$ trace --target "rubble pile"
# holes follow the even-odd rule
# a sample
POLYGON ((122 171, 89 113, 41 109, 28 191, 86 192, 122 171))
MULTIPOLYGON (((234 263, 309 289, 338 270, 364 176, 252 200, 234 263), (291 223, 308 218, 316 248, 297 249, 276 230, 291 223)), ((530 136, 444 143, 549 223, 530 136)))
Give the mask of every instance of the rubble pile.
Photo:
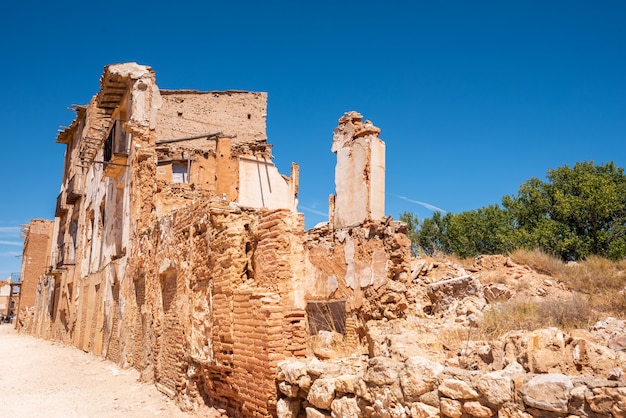
POLYGON ((348 356, 321 361, 316 358, 286 360, 278 364, 277 383, 280 394, 276 410, 279 417, 484 417, 626 417, 626 382, 623 375, 626 362, 626 321, 610 318, 600 321, 588 330, 563 331, 556 328, 512 331, 493 341, 482 341, 472 338, 486 308, 516 297, 559 297, 565 287, 526 266, 520 266, 503 256, 480 256, 470 266, 434 259, 413 259, 406 294, 414 295, 402 318, 369 319, 365 324, 365 354, 354 353, 348 356), (531 287, 516 288, 506 284, 523 276, 538 288, 548 289, 542 293, 531 287), (510 279, 493 282, 493 278, 503 275, 510 279))

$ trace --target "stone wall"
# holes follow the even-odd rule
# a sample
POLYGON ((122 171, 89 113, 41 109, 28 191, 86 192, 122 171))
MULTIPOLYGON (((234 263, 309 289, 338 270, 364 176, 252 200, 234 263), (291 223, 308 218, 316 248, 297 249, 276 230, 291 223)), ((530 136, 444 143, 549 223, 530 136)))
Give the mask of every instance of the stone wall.
POLYGON ((277 407, 278 418, 313 417, 405 417, 420 418, 435 417, 470 418, 507 417, 514 418, 551 417, 626 417, 626 386, 624 382, 603 379, 588 375, 570 376, 558 373, 542 374, 527 373, 519 363, 513 362, 502 370, 490 372, 472 371, 446 366, 422 357, 411 357, 402 362, 384 357, 374 357, 321 362, 317 360, 300 361, 290 360, 279 363, 277 381, 281 395, 277 407))

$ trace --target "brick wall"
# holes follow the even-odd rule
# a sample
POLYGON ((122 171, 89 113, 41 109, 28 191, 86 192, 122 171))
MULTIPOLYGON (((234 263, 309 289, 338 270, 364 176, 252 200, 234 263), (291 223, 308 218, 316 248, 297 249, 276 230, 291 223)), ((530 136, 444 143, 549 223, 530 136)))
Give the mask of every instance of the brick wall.
POLYGON ((274 416, 277 396, 274 378, 277 362, 287 356, 304 355, 306 346, 305 313, 294 305, 293 289, 295 285, 297 250, 302 251, 301 236, 303 218, 288 211, 235 210, 206 203, 196 203, 161 219, 152 236, 152 249, 144 244, 142 254, 151 254, 141 267, 145 279, 135 281, 136 310, 133 353, 135 367, 142 368, 138 359, 146 359, 160 388, 183 404, 193 400, 225 408, 231 416, 274 416))
POLYGON ((39 278, 46 273, 48 265, 54 222, 52 221, 40 219, 32 219, 28 225, 27 234, 24 244, 23 258, 21 279, 22 283, 20 299, 20 309, 34 306, 39 278))

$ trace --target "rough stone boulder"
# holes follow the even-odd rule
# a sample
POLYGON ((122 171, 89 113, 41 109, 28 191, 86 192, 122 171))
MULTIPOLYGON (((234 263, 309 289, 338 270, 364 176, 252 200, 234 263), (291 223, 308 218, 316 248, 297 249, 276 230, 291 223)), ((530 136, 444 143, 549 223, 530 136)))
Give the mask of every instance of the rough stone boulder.
POLYGON ((534 376, 524 384, 521 390, 523 400, 527 405, 540 410, 561 413, 566 413, 568 410, 568 405, 573 385, 571 379, 567 376, 559 374, 544 374, 534 376))
POLYGON ((479 310, 485 305, 483 293, 482 289, 482 285, 478 279, 471 275, 466 275, 429 284, 427 288, 427 293, 432 304, 432 314, 442 314, 448 311, 453 306, 457 307, 455 302, 465 299, 470 298, 476 299, 479 310))
POLYGON ((440 376, 443 372, 444 366, 438 363, 422 357, 412 357, 407 359, 399 374, 400 383, 405 400, 412 402, 418 401, 420 396, 435 389, 440 376))
POLYGON ((413 356, 421 356, 429 358, 432 360, 442 361, 446 358, 443 353, 443 346, 435 331, 429 328, 424 324, 417 322, 410 323, 406 321, 398 320, 393 320, 389 321, 368 321, 366 325, 366 338, 370 357, 387 357, 402 361, 413 356))
POLYGON ((570 336, 556 328, 548 328, 530 332, 514 331, 507 334, 504 339, 504 343, 505 357, 508 364, 514 361, 519 362, 528 372, 535 373, 547 373, 554 372, 559 373, 571 363, 567 358, 567 353, 564 346, 572 340, 570 336))
POLYGON ((495 283, 483 286, 483 293, 485 298, 488 303, 492 303, 496 302, 503 301, 510 299, 513 295, 512 291, 504 284, 495 283))

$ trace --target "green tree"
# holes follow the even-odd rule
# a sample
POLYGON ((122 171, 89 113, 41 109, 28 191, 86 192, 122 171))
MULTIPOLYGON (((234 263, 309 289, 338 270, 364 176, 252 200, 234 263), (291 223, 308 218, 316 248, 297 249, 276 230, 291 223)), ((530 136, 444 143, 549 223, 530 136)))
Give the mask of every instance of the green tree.
POLYGON ((565 260, 578 260, 593 254, 617 260, 626 257, 626 177, 622 168, 615 167, 612 162, 599 165, 589 162, 579 162, 572 167, 566 166, 547 171, 546 182, 533 177, 521 185, 517 195, 503 197, 502 206, 494 205, 456 214, 435 212, 432 217, 418 223, 417 217, 406 213, 405 221, 410 227, 410 237, 414 254, 453 253, 464 258, 483 254, 506 253, 521 247, 540 248, 565 260))
POLYGON ((594 254, 614 259, 620 259, 626 257, 626 178, 622 168, 616 168, 613 162, 597 166, 592 162, 580 162, 571 167, 566 165, 553 170, 548 170, 546 182, 533 178, 522 184, 517 196, 507 196, 503 198, 502 204, 510 213, 517 227, 521 245, 528 247, 539 247, 560 257, 565 260, 577 260, 594 254))
POLYGON ((407 227, 407 235, 411 243, 411 255, 416 257, 419 253, 418 243, 419 227, 419 221, 417 216, 409 212, 403 212, 400 216, 400 220, 406 223, 407 227))
POLYGON ((450 251, 461 257, 472 257, 482 254, 490 254, 507 253, 514 249, 519 243, 514 224, 509 212, 498 205, 491 205, 475 210, 467 211, 452 215, 448 214, 448 227, 446 233, 450 251))
POLYGON ((441 212, 434 212, 433 217, 424 219, 420 225, 420 227, 417 239, 418 247, 423 254, 431 256, 440 253, 448 254, 451 252, 447 232, 451 215, 449 214, 442 216, 441 212))

